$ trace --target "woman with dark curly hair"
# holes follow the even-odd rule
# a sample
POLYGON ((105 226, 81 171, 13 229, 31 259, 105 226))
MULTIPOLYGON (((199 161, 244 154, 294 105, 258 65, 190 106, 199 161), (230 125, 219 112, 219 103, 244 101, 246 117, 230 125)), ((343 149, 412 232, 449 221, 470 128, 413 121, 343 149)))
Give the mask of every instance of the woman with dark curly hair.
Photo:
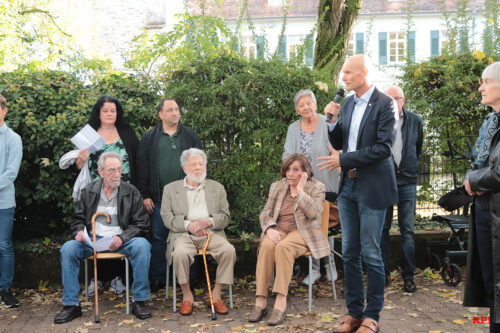
POLYGON ((84 163, 88 163, 90 176, 92 182, 100 178, 97 169, 97 162, 100 156, 104 152, 115 152, 119 154, 123 160, 122 173, 122 180, 135 185, 136 167, 135 161, 137 149, 139 142, 135 133, 129 125, 123 120, 123 109, 119 101, 113 97, 109 96, 101 96, 93 107, 92 113, 89 118, 88 124, 98 132, 100 136, 104 138, 105 144, 97 152, 89 153, 89 149, 83 149, 79 152, 78 157, 75 163, 78 169, 82 168, 84 163))

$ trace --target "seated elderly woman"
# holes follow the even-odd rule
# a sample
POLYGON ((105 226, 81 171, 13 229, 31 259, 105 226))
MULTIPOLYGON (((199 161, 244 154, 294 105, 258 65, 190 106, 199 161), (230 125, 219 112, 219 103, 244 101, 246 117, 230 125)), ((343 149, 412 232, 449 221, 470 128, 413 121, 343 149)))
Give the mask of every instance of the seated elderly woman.
POLYGON ((267 325, 278 325, 284 322, 286 314, 286 298, 292 274, 295 259, 310 250, 314 258, 318 259, 328 255, 330 251, 328 240, 321 230, 321 218, 325 196, 325 184, 312 179, 312 168, 306 156, 296 153, 291 155, 283 161, 280 173, 282 180, 275 182, 270 186, 269 197, 260 217, 262 236, 258 256, 256 270, 256 302, 254 310, 249 314, 248 321, 253 322, 260 321, 267 314, 266 299, 274 268, 276 267, 276 275, 273 290, 276 295, 276 301, 267 325))

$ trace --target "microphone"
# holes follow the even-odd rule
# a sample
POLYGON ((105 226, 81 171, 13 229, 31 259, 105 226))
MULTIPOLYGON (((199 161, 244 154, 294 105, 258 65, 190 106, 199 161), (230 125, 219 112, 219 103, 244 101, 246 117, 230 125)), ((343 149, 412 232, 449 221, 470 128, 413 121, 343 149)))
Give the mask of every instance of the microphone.
MULTIPOLYGON (((334 99, 333 102, 337 104, 339 103, 342 97, 344 97, 345 92, 343 88, 339 88, 337 91, 334 99)), ((326 122, 329 124, 333 116, 331 115, 333 114, 328 114, 326 118, 326 122)))

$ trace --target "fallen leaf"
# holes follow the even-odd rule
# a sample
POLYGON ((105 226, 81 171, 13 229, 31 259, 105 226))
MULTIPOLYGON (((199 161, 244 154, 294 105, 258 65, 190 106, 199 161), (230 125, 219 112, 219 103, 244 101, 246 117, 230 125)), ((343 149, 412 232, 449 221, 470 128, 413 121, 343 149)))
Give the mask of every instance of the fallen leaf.
POLYGON ((203 293, 204 291, 204 289, 194 289, 194 292, 196 296, 197 296, 203 293))
POLYGON ((17 319, 18 316, 16 315, 11 316, 12 319, 17 319))
POLYGON ((462 320, 459 319, 451 321, 455 324, 459 325, 463 325, 467 322, 466 320, 462 320))
POLYGON ((262 326, 258 327, 259 332, 260 331, 264 331, 267 330, 271 328, 270 326, 262 326))
POLYGON ((231 330, 234 331, 242 331, 244 329, 243 326, 240 325, 240 326, 231 327, 231 330))
POLYGON ((114 305, 115 308, 119 308, 126 307, 126 304, 124 303, 121 303, 114 305))
POLYGON ((84 322, 85 327, 86 326, 91 326, 95 324, 91 321, 87 321, 89 322, 84 322))

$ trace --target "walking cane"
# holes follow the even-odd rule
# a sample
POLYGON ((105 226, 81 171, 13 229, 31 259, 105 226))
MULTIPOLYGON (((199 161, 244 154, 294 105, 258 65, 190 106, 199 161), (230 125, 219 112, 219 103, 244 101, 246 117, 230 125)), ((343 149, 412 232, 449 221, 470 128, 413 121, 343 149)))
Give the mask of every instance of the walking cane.
POLYGON ((212 315, 211 318, 213 320, 217 320, 217 317, 214 308, 213 299, 210 282, 209 273, 207 265, 206 254, 207 248, 209 244, 210 240, 210 233, 206 231, 207 239, 207 240, 204 246, 202 253, 205 269, 209 296, 209 300, 211 308, 212 315))
MULTIPOLYGON (((94 280, 95 302, 95 323, 99 323, 100 322, 98 306, 98 289, 97 266, 97 254, 95 248, 93 248, 93 252, 94 272, 94 280)), ((92 222, 92 236, 94 244, 96 241, 95 225, 95 221, 97 217, 102 215, 106 217, 107 221, 107 225, 111 223, 110 217, 107 213, 103 212, 96 212, 92 217, 91 224, 92 222)))

